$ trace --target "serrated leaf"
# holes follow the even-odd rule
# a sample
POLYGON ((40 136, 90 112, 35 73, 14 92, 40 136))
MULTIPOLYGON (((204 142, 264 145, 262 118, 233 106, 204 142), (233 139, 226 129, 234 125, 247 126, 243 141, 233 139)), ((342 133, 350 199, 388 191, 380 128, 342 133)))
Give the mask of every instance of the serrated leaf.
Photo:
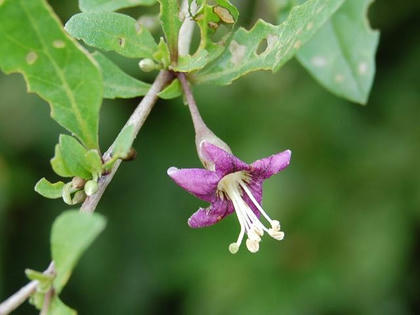
POLYGON ((109 12, 118 10, 124 8, 139 6, 141 5, 148 6, 155 4, 157 0, 79 0, 79 6, 81 11, 86 12, 90 11, 93 12, 109 12))
POLYGON ((160 92, 158 94, 159 97, 166 100, 171 99, 178 97, 182 95, 182 87, 178 79, 174 79, 169 85, 160 92))
POLYGON ((54 171, 59 175, 65 177, 69 177, 78 176, 84 179, 90 179, 92 175, 89 171, 89 166, 85 159, 85 155, 87 151, 76 139, 70 136, 66 135, 60 135, 59 139, 59 143, 56 147, 56 155, 51 161, 54 171))
POLYGON ((77 14, 71 17, 71 19, 66 23, 65 28, 72 36, 83 41, 87 44, 94 47, 108 51, 114 51, 126 57, 135 58, 151 58, 157 46, 150 32, 145 27, 138 24, 136 20, 126 15, 113 12, 87 12, 77 14))
POLYGON ((98 52, 94 52, 93 56, 98 63, 102 71, 104 83, 104 98, 112 99, 119 98, 131 98, 145 95, 149 89, 151 85, 143 82, 132 77, 124 72, 116 65, 102 54, 98 52))
POLYGON ((216 59, 210 64, 203 69, 199 71, 193 76, 193 80, 197 83, 207 82, 225 85, 248 73, 259 70, 268 70, 277 71, 280 67, 294 56, 300 47, 304 45, 319 29, 341 5, 344 0, 308 0, 304 4, 294 7, 286 21, 280 25, 276 26, 259 19, 249 32, 243 28, 238 29, 233 35, 227 49, 216 59), (262 52, 258 52, 260 45, 266 41, 267 45, 266 49, 262 52))
POLYGON ((370 29, 367 19, 367 9, 372 0, 353 0, 346 1, 343 5, 312 39, 298 52, 297 57, 301 64, 325 87, 333 93, 337 95, 362 104, 366 103, 372 85, 375 72, 375 54, 379 39, 379 32, 370 29))
POLYGON ((164 32, 172 61, 176 62, 178 58, 178 36, 180 28, 182 23, 179 17, 179 7, 178 0, 157 0, 160 4, 160 17, 162 28, 164 32))
POLYGON ((3 0, 0 9, 0 63, 0 67, 5 73, 19 72, 23 74, 28 86, 28 91, 36 93, 50 104, 52 117, 61 125, 73 133, 89 148, 98 148, 98 119, 102 96, 102 79, 99 69, 78 44, 66 35, 58 19, 46 2, 42 0, 3 0))
POLYGON ((41 195, 46 198, 55 199, 61 198, 62 194, 63 188, 65 184, 61 181, 54 183, 49 182, 47 179, 43 178, 36 183, 34 190, 41 195))
POLYGON ((54 281, 54 287, 57 294, 59 294, 64 286, 67 282, 75 265, 83 253, 100 233, 105 228, 106 222, 105 218, 97 213, 91 214, 85 214, 75 210, 71 210, 63 213, 54 221, 51 233, 51 248, 52 258, 55 265, 56 277, 54 281))
POLYGON ((135 138, 135 130, 133 125, 128 125, 124 127, 116 138, 114 146, 112 150, 112 157, 115 158, 125 158, 130 151, 132 145, 135 138))

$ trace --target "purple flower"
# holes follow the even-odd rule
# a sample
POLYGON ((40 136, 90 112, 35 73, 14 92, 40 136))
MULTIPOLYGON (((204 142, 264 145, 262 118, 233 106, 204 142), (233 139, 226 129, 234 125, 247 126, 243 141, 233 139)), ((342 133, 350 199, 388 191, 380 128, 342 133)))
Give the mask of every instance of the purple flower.
POLYGON ((281 171, 289 165, 291 154, 289 150, 258 160, 249 165, 239 159, 232 154, 206 141, 202 141, 199 146, 200 153, 209 163, 204 164, 210 169, 179 169, 172 167, 168 169, 168 175, 180 186, 195 196, 210 203, 209 207, 205 209, 201 208, 192 215, 187 222, 191 228, 199 228, 215 224, 231 213, 235 212, 241 227, 237 241, 229 245, 229 249, 232 254, 237 252, 244 237, 247 233, 246 245, 249 251, 253 253, 258 251, 261 238, 265 232, 277 240, 283 240, 284 232, 280 231, 280 225, 279 221, 271 219, 263 209, 261 205, 262 197, 262 187, 264 180, 281 171), (261 215, 269 223, 267 228, 260 220, 261 215))

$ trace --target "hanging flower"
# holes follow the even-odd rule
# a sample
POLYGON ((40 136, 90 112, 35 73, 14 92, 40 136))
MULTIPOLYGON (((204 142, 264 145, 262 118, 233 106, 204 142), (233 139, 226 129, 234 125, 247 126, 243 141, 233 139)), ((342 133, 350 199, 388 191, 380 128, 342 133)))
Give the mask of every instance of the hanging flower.
POLYGON ((249 251, 253 253, 258 252, 261 239, 265 232, 275 239, 282 240, 285 234, 280 229, 279 221, 271 219, 262 207, 262 188, 264 180, 281 171, 289 165, 291 154, 289 150, 258 160, 249 165, 239 159, 229 152, 207 141, 201 141, 198 146, 199 155, 206 169, 179 169, 172 167, 168 169, 168 175, 180 186, 197 197, 212 204, 207 209, 201 208, 192 215, 187 222, 191 228, 199 228, 212 225, 218 222, 228 215, 235 212, 241 228, 237 241, 230 244, 229 249, 231 253, 237 253, 246 233, 247 236, 246 245, 249 251), (262 223, 263 218, 268 224, 262 223))

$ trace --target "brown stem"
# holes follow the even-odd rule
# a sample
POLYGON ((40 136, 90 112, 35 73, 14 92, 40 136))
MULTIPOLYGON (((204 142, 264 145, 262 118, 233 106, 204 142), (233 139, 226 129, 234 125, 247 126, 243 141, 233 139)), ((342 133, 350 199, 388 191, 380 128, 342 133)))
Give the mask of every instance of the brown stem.
POLYGON ((41 309, 40 315, 47 315, 50 306, 51 300, 54 294, 54 290, 52 287, 45 295, 43 303, 42 311, 41 309))
POLYGON ((188 104, 191 115, 196 133, 201 133, 205 131, 209 130, 202 118, 199 111, 190 86, 189 82, 188 82, 184 73, 177 73, 177 76, 182 86, 187 103, 188 104))

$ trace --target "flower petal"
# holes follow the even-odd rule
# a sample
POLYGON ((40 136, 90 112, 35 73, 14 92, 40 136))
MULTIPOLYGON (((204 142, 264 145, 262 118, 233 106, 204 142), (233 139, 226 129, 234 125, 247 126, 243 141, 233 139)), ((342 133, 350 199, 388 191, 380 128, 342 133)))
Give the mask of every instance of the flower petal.
POLYGON ((199 228, 213 225, 221 220, 225 217, 233 212, 233 206, 231 202, 224 200, 219 199, 212 203, 207 209, 201 208, 194 213, 188 220, 188 225, 192 228, 199 228))
POLYGON ((219 176, 214 172, 208 170, 202 169, 178 169, 174 167, 170 167, 167 172, 170 177, 181 187, 192 194, 201 199, 205 201, 212 202, 216 197, 215 193, 219 180, 219 176))
POLYGON ((222 176, 235 172, 249 169, 249 165, 242 161, 232 154, 227 152, 219 147, 212 144, 204 141, 200 146, 205 156, 207 156, 210 160, 214 162, 215 166, 215 170, 218 174, 222 176))
POLYGON ((291 150, 286 150, 282 152, 256 161, 251 164, 251 172, 252 177, 266 179, 279 172, 288 166, 290 162, 291 154, 291 150))

